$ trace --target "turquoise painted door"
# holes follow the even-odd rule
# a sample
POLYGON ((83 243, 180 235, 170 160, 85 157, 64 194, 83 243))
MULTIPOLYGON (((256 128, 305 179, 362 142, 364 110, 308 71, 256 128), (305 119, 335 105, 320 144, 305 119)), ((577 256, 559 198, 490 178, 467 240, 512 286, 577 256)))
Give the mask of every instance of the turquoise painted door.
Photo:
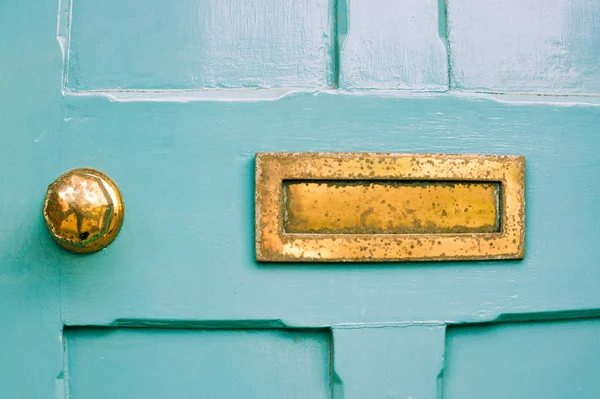
POLYGON ((276 0, 72 1, 3 0, 0 4, 0 398, 344 398, 468 399, 473 398, 600 398, 600 264, 597 253, 600 218, 600 3, 593 0, 427 1, 367 0, 276 0), (361 264, 271 264, 255 262, 253 229, 254 155, 263 151, 350 151, 415 153, 474 153, 524 155, 527 161, 526 255, 523 261, 361 264), (113 177, 123 192, 126 208, 125 225, 114 243, 98 253, 83 256, 64 251, 53 242, 42 223, 41 206, 47 185, 65 170, 81 166, 98 168, 113 177))

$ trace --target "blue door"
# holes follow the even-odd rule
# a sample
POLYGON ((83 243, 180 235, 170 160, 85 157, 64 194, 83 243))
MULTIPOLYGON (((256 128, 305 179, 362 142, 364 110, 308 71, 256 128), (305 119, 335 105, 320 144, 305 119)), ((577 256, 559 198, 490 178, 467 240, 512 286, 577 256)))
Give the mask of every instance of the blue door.
POLYGON ((465 399, 600 398, 600 277, 597 247, 600 240, 600 3, 595 1, 339 0, 172 0, 59 0, 2 0, 0 8, 0 398, 122 399, 203 398, 465 399), (524 260, 360 263, 257 263, 254 245, 254 161, 257 152, 358 152, 520 155, 526 157, 526 246, 524 260), (47 186, 64 171, 82 166, 99 169, 114 179, 122 191, 127 215, 115 242, 98 252, 83 255, 63 250, 48 234, 41 211, 47 186))

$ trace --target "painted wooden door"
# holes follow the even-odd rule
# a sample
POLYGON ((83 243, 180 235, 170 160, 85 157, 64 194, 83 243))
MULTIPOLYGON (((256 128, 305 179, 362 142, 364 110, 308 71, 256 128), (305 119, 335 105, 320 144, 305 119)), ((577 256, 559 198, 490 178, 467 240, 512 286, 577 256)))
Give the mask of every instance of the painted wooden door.
POLYGON ((414 398, 600 398, 600 265, 597 255, 600 195, 600 3, 594 0, 425 1, 391 0, 276 0, 72 1, 4 0, 0 3, 0 398, 414 398), (253 216, 254 153, 261 151, 336 151, 515 154, 527 157, 526 255, 524 261, 362 264, 265 264, 254 261, 253 216), (98 168, 113 177, 122 189, 126 206, 125 224, 116 242, 91 256, 71 254, 59 248, 46 233, 40 210, 46 186, 64 170, 84 166, 98 168))

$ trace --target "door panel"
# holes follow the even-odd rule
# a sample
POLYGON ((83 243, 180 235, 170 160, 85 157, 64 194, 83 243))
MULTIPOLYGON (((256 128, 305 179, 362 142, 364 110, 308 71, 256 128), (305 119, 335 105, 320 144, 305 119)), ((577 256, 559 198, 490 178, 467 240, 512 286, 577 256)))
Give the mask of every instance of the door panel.
POLYGON ((169 102, 157 96, 154 102, 109 100, 103 97, 66 97, 62 127, 62 164, 65 169, 91 164, 112 176, 122 189, 127 213, 122 231, 108 250, 84 257, 63 253, 61 260, 64 321, 68 324, 96 324, 153 319, 177 323, 218 320, 279 320, 290 326, 326 326, 348 323, 442 320, 452 322, 491 321, 505 314, 530 313, 599 308, 597 257, 590 249, 600 240, 600 213, 596 212, 600 186, 597 122, 600 118, 600 107, 513 103, 475 97, 442 95, 402 98, 324 94, 299 94, 274 101, 236 102, 169 102), (254 153, 258 151, 347 151, 520 154, 526 157, 526 253, 523 261, 316 265, 262 264, 254 261, 254 153))
POLYGON ((334 398, 352 399, 381 398, 402 398, 441 399, 442 372, 444 365, 444 349, 445 325, 433 323, 409 324, 399 324, 389 323, 370 325, 348 325, 333 329, 334 351, 333 365, 335 374, 334 398))
POLYGON ((237 330, 184 330, 91 328, 74 328, 66 330, 67 376, 70 397, 79 399, 130 398, 208 398, 212 399, 223 398, 330 398, 330 351, 329 334, 325 331, 237 330))
POLYGON ((491 399, 570 398, 585 398, 594 399, 600 397, 600 320, 536 323, 519 323, 502 325, 464 326, 452 327, 447 330, 446 353, 446 367, 444 375, 444 399, 473 399, 486 398, 491 399))
POLYGON ((72 23, 64 29, 70 37, 67 64, 67 87, 72 90, 239 88, 299 87, 322 88, 331 87, 333 80, 333 4, 327 0, 309 0, 295 1, 284 7, 276 0, 244 2, 229 0, 117 1, 71 0, 71 7, 64 7, 64 24, 72 23))
POLYGON ((600 94, 600 71, 597 66, 600 55, 600 2, 593 0, 557 0, 551 1, 529 0, 485 1, 451 0, 448 4, 448 35, 452 68, 452 86, 460 90, 503 92, 507 91, 518 92, 600 94))
POLYGON ((338 34, 342 41, 340 57, 340 87, 351 89, 409 89, 439 91, 446 91, 449 85, 448 66, 448 57, 445 36, 445 8, 439 0, 412 1, 408 0, 345 0, 338 2, 348 8, 338 6, 342 21, 338 23, 338 34))

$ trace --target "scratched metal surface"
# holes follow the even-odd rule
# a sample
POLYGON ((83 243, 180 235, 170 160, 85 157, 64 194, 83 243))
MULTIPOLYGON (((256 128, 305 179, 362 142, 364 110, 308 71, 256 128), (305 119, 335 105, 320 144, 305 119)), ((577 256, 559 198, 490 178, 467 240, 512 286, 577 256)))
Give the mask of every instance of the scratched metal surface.
POLYGON ((282 228, 284 233, 350 234, 407 234, 492 233, 500 231, 499 208, 500 183, 426 181, 360 180, 356 181, 339 179, 331 181, 298 180, 283 181, 283 224, 282 228))

